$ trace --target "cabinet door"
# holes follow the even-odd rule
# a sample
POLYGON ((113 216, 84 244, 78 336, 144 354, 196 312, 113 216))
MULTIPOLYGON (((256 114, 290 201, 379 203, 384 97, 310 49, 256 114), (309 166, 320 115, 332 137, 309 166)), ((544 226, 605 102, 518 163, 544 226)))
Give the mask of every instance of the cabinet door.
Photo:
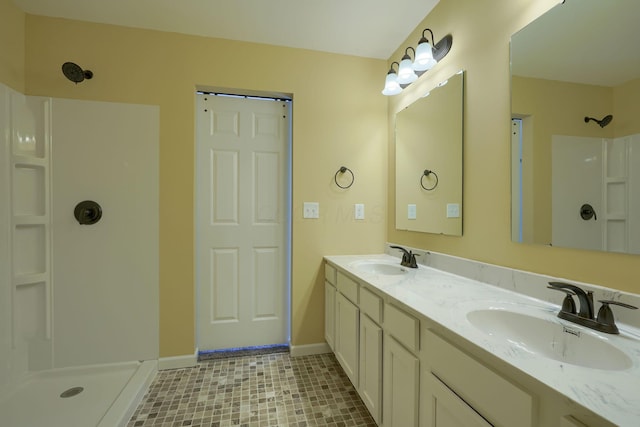
POLYGON ((445 384, 486 419, 497 425, 506 426, 531 427, 536 426, 535 419, 534 398, 529 392, 521 388, 478 361, 473 357, 450 343, 441 337, 430 331, 425 331, 425 344, 429 351, 430 367, 424 376, 425 386, 423 390, 429 387, 431 373, 445 384))
POLYGON ((359 376, 359 393, 363 401, 377 424, 380 425, 381 421, 382 385, 382 328, 361 311, 360 316, 360 353, 359 376))
POLYGON ((347 299, 339 292, 337 292, 335 303, 335 334, 334 341, 336 358, 339 362, 356 389, 358 388, 359 337, 359 311, 357 307, 347 299))
POLYGON ((418 427, 419 394, 419 359, 406 349, 389 335, 385 335, 384 342, 384 367, 383 418, 385 427, 418 427))
POLYGON ((572 417, 573 416, 565 416, 561 419, 560 426, 561 427, 587 427, 586 425, 572 417))
POLYGON ((336 291, 334 287, 327 281, 325 281, 325 339, 331 349, 334 350, 335 319, 335 305, 336 291))
POLYGON ((436 377, 430 374, 431 384, 429 391, 432 408, 431 413, 432 418, 430 423, 426 423, 431 427, 491 427, 493 426, 471 408, 467 403, 458 396, 436 377))

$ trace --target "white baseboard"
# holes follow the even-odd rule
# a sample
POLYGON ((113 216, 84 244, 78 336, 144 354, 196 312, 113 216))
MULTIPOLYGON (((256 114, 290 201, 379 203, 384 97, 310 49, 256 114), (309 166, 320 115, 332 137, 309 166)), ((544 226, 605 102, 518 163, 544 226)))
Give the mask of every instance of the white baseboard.
POLYGON ((296 357, 310 355, 330 353, 331 349, 325 341, 324 343, 320 343, 304 345, 290 345, 290 353, 291 357, 296 357))
POLYGON ((193 355, 187 355, 168 357, 160 358, 158 361, 158 370, 163 370, 184 368, 196 366, 198 358, 198 351, 197 348, 193 355))

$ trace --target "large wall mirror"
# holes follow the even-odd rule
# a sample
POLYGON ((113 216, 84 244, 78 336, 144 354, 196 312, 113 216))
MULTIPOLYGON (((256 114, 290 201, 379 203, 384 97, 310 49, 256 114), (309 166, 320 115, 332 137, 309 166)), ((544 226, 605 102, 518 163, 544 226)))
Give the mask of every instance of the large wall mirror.
POLYGON ((574 248, 639 254, 640 250, 640 49, 638 45, 637 21, 640 16, 640 0, 565 0, 511 37, 512 107, 512 237, 514 241, 574 248))
POLYGON ((396 229, 460 236, 462 234, 462 159, 463 137, 463 92, 464 72, 460 71, 441 83, 407 107, 396 114, 395 129, 396 155, 396 229))

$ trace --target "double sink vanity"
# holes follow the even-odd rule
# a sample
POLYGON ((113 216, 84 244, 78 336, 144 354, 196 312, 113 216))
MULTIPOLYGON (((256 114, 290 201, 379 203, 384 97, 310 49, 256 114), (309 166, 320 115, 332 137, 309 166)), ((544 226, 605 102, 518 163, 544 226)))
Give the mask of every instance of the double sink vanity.
MULTIPOLYGON (((460 427, 481 426, 530 427, 579 427, 640 426, 640 310, 640 295, 489 265, 442 254, 421 252, 417 266, 406 249, 389 247, 385 255, 325 256, 325 338, 379 427, 460 427)), ((640 94, 636 52, 618 49, 621 58, 592 56, 590 52, 611 52, 604 37, 602 46, 584 43, 595 22, 614 40, 633 40, 636 25, 628 23, 640 13, 638 0, 615 1, 583 0, 558 4, 511 37, 511 72, 512 238, 513 242, 640 255, 640 199, 635 192, 638 161, 630 155, 640 147, 640 127, 634 102, 640 94), (601 113, 600 128, 588 124, 590 111, 601 113), (576 172, 578 165, 586 171, 587 180, 576 172), (580 215, 586 205, 593 215, 580 215)), ((395 228, 401 232, 463 236, 463 151, 466 147, 465 108, 466 75, 475 71, 470 67, 449 77, 424 95, 421 85, 395 105, 395 228)))
MULTIPOLYGON (((494 426, 587 427, 640 425, 640 329, 618 322, 619 334, 603 333, 558 317, 558 292, 538 286, 548 300, 544 300, 488 283, 421 264, 414 268, 402 266, 400 258, 388 254, 325 257, 325 339, 378 425, 386 427, 494 426)), ((425 253, 419 260, 428 264, 431 254, 425 253)), ((614 308, 613 313, 622 315, 623 309, 614 308)), ((508 279, 510 273, 503 271, 502 275, 508 279)))

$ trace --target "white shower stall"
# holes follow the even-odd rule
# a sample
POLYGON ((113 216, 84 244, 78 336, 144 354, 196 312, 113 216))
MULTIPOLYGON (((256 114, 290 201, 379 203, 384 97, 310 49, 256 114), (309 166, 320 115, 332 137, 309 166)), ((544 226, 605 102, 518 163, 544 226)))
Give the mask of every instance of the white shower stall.
POLYGON ((0 426, 116 426, 125 424, 156 372, 159 346, 158 292, 158 210, 159 188, 158 168, 159 108, 155 106, 124 104, 26 96, 0 84, 0 275, 0 426), (84 211, 75 209, 81 201, 95 201, 100 207, 102 217, 93 224, 80 224, 84 211))
POLYGON ((640 171, 640 134, 608 139, 585 137, 553 135, 552 140, 552 245, 574 247, 583 249, 633 253, 640 254, 640 171), (583 219, 579 212, 584 204, 592 206, 595 215, 587 219, 583 219))

